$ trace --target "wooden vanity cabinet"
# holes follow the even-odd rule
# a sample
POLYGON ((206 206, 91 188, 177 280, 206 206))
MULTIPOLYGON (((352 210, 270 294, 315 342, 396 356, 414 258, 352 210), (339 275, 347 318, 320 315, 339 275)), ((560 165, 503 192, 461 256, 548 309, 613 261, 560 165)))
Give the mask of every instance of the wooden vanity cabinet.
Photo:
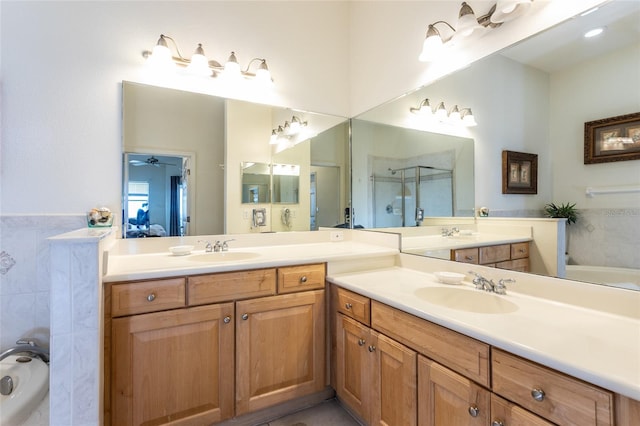
POLYGON ((500 350, 494 348, 492 355, 492 367, 493 391, 498 394, 531 411, 557 424, 588 426, 607 426, 614 425, 613 394, 608 391, 500 350))
POLYGON ((338 289, 337 301, 341 309, 347 311, 346 315, 336 310, 332 311, 336 318, 335 331, 335 387, 338 398, 368 425, 405 425, 409 426, 417 424, 417 393, 416 352, 386 336, 353 319, 361 309, 356 309, 355 315, 349 315, 353 310, 342 303, 345 299, 363 301, 363 297, 342 289, 338 289))
POLYGON ((104 295, 105 305, 105 423, 116 426, 137 425, 198 425, 211 424, 321 390, 326 386, 324 264, 298 266, 105 284, 104 295), (300 284, 287 286, 287 294, 277 294, 279 276, 287 276, 300 284), (314 277, 310 280, 300 280, 302 276, 314 277), (317 285, 321 274, 322 286, 317 285), (318 286, 319 290, 307 291, 318 286))
POLYGON ((530 268, 529 257, 530 242, 522 242, 520 243, 504 244, 451 250, 450 259, 454 261, 473 264, 477 264, 504 269, 513 270, 521 272, 529 272, 530 268))
POLYGON ((583 426, 623 426, 640 424, 640 401, 634 401, 517 356, 387 305, 336 286, 332 286, 332 312, 336 319, 334 327, 334 377, 332 382, 340 399, 368 424, 415 424, 417 411, 417 424, 424 426, 477 425, 508 426, 549 426, 555 424, 583 426), (371 344, 382 357, 393 351, 383 349, 385 344, 380 342, 388 342, 410 355, 389 357, 386 366, 384 361, 372 361, 368 349, 371 344), (394 375, 395 382, 380 387, 373 378, 394 375), (390 423, 384 416, 384 411, 404 413, 410 417, 395 417, 390 423), (356 317, 368 319, 362 312, 370 313, 370 325, 359 322, 356 317), (372 415, 382 405, 382 418, 372 415), (409 391, 404 394, 397 389, 402 385, 409 391), (413 370, 407 366, 417 364, 417 368, 413 370), (383 396, 377 395, 378 390, 383 389, 383 396))
POLYGON ((233 302, 215 305, 130 316, 113 319, 111 348, 112 358, 111 382, 112 388, 112 425, 172 424, 206 424, 220 421, 233 416, 234 329, 231 320, 234 311, 233 302))
POLYGON ((438 363, 423 356, 418 356, 418 392, 419 398, 418 411, 419 425, 424 426, 446 426, 450 425, 465 426, 486 425, 490 424, 490 391, 482 387, 465 377, 452 371, 438 363))
POLYGON ((248 300, 236 302, 236 416, 264 408, 301 396, 321 391, 325 386, 325 314, 324 289, 248 300))

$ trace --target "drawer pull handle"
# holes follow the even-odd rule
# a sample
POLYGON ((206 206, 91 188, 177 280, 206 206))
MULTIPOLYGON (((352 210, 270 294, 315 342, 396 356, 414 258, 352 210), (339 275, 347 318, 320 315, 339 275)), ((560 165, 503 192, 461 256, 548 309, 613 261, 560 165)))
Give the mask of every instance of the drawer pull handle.
POLYGON ((539 402, 541 402, 543 401, 545 397, 545 393, 542 389, 534 388, 531 392, 531 397, 532 395, 533 399, 539 402))
POLYGON ((474 405, 470 405, 468 409, 468 413, 473 417, 477 417, 478 416, 480 411, 478 407, 474 405))
POLYGON ((308 280, 306 276, 304 276, 300 277, 300 280, 299 280, 301 284, 306 284, 308 280))
POLYGON ((242 320, 247 320, 249 316, 247 313, 245 313, 241 316, 242 320))
POLYGON ((370 345, 368 348, 369 352, 375 352, 376 348, 374 345, 370 345))
POLYGON ((346 303, 345 306, 346 309, 349 310, 352 308, 352 304, 350 303, 346 303))
POLYGON ((152 302, 156 299, 156 294, 154 293, 150 293, 147 297, 147 301, 152 302))
POLYGON ((231 319, 231 317, 229 316, 225 316, 223 320, 224 323, 226 324, 230 323, 231 319))
POLYGON ((365 339, 359 339, 358 341, 358 345, 361 346, 363 346, 365 343, 366 342, 365 339))
POLYGON ((524 249, 519 249, 520 254, 521 253, 525 253, 527 251, 524 249))
POLYGON ((465 256, 465 260, 471 261, 475 259, 474 258, 473 256, 465 256))
POLYGON ((492 422, 492 426, 504 426, 504 424, 502 420, 495 420, 492 422))

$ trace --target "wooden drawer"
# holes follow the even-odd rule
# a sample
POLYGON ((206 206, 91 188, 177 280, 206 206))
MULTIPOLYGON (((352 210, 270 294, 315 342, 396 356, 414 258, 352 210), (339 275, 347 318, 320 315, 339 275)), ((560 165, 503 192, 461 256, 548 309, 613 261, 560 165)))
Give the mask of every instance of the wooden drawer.
POLYGON ((511 252, 511 244, 502 244, 504 245, 487 246, 479 248, 479 264, 495 263, 510 260, 511 252))
POLYGON ((586 426, 591 425, 604 426, 613 424, 613 396, 610 392, 529 361, 494 348, 492 354, 492 373, 493 391, 498 394, 557 424, 586 426), (536 389, 543 392, 537 400, 533 397, 536 389))
POLYGON ((367 325, 370 325, 370 299, 342 288, 337 288, 337 311, 367 325))
POLYGON ((183 307, 185 306, 185 278, 179 278, 144 281, 125 283, 114 283, 111 287, 111 315, 115 317, 135 314, 152 312, 183 307))
POLYGON ((489 345, 469 337, 375 301, 371 301, 371 327, 377 330, 474 381, 489 388, 489 345))
POLYGON ((451 256, 451 260, 459 262, 475 264, 479 264, 479 252, 478 248, 470 248, 466 249, 462 249, 452 250, 451 256))
POLYGON ((319 289, 324 288, 325 282, 325 264, 312 264, 306 265, 278 268, 278 293, 288 293, 300 291, 319 289))
POLYGON ((517 243, 511 244, 511 259, 517 259, 528 258, 529 256, 529 242, 525 242, 521 243, 517 243))
POLYGON ((188 305, 200 305, 232 300, 274 295, 276 291, 276 273, 275 269, 261 269, 255 270, 194 276, 188 277, 188 305))
POLYGON ((514 425, 539 426, 553 426, 553 423, 549 422, 542 418, 494 394, 491 394, 491 425, 503 425, 507 426, 514 425))
POLYGON ((505 269, 522 272, 529 272, 530 268, 530 263, 528 257, 523 259, 519 259, 502 262, 495 265, 498 268, 505 269))

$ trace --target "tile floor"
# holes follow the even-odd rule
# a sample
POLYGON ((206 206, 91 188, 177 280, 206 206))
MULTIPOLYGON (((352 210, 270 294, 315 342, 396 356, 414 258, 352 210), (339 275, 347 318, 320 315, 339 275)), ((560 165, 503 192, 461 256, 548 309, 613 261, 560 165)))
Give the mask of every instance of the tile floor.
POLYGON ((361 424, 353 418, 334 398, 320 403, 312 407, 290 414, 286 416, 261 425, 259 426, 358 426, 361 424))

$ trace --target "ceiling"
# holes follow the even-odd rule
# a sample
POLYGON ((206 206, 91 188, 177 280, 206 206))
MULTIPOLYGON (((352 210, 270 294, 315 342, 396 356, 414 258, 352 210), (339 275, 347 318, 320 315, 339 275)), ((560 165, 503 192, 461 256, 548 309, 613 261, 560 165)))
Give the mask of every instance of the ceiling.
POLYGON ((604 5, 594 12, 587 15, 579 16, 573 18, 504 50, 500 54, 511 59, 547 72, 555 72, 609 52, 617 50, 631 45, 640 42, 640 2, 636 0, 615 0, 604 5), (588 39, 583 36, 585 32, 598 27, 604 27, 604 32, 598 36, 588 39))

